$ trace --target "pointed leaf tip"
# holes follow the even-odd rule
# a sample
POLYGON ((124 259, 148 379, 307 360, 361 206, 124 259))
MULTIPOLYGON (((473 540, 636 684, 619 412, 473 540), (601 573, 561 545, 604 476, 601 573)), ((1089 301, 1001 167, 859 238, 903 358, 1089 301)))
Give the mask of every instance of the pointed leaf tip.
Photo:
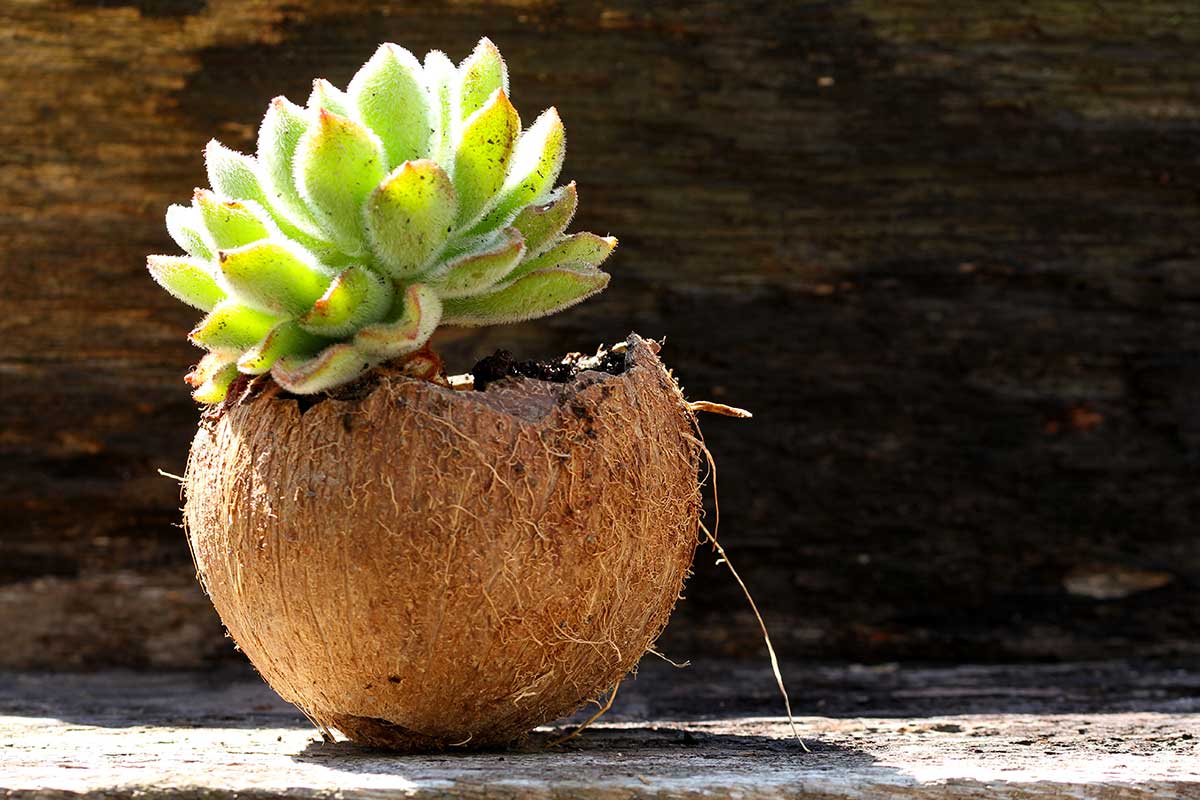
POLYGON ((459 110, 459 119, 466 119, 484 106, 495 91, 499 90, 507 95, 509 91, 509 81, 507 67, 499 50, 491 40, 484 36, 478 43, 471 54, 462 63, 458 68, 459 82, 458 92, 459 110))
POLYGON ((318 78, 313 81, 313 87, 307 102, 307 107, 320 113, 334 113, 341 116, 349 116, 352 105, 346 93, 333 86, 327 79, 318 78))
POLYGON ((168 207, 166 214, 166 225, 169 234, 179 247, 190 256, 204 260, 211 260, 213 256, 213 246, 207 235, 202 219, 196 207, 173 204, 168 207))
POLYGON ((603 237, 587 232, 580 232, 563 237, 541 255, 532 259, 526 259, 514 272, 513 277, 552 267, 568 265, 597 267, 608 257, 617 245, 617 239, 611 236, 603 237))
POLYGON ((239 373, 235 362, 236 356, 225 353, 207 353, 184 379, 186 383, 196 389, 191 396, 198 402, 206 404, 218 403, 225 399, 228 388, 239 373))
POLYGON ((277 230, 267 214, 259 204, 249 200, 242 201, 225 199, 205 190, 197 189, 194 195, 193 201, 210 239, 218 249, 232 249, 271 237, 277 230))
POLYGON ((227 366, 235 362, 236 356, 226 352, 209 352, 204 354, 199 361, 184 377, 184 382, 194 388, 200 386, 217 372, 227 366))
POLYGON ((258 164, 256 159, 228 148, 214 138, 207 143, 205 150, 205 158, 207 175, 213 190, 227 198, 235 200, 249 200, 267 206, 267 197, 262 185, 258 164))
POLYGON ((147 267, 154 280, 175 298, 195 308, 207 312, 226 298, 226 294, 209 273, 207 262, 196 259, 157 255, 147 256, 147 267))

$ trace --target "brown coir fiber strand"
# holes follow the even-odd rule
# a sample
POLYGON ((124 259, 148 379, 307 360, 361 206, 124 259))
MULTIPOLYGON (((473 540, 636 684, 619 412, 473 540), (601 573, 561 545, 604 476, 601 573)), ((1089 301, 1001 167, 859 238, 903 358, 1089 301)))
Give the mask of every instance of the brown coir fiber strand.
POLYGON ((635 665, 664 627, 691 566, 701 512, 694 416, 651 343, 631 334, 620 376, 584 370, 566 385, 513 377, 476 392, 462 392, 403 376, 384 376, 367 395, 347 400, 325 398, 301 413, 296 400, 253 391, 206 414, 194 441, 186 475, 185 519, 202 581, 233 638, 271 685, 320 725, 338 729, 355 741, 404 750, 492 746, 519 740, 530 728, 566 715, 610 688, 635 665))

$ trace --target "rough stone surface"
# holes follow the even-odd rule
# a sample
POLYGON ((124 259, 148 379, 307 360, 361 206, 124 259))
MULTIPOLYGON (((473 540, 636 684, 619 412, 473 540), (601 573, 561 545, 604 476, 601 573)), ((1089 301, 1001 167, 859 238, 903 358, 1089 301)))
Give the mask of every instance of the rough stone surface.
MULTIPOLYGON (((1200 550, 1194 543, 1200 504, 1200 203, 1200 6, 1193 0, 739 2, 322 0, 24 0, 0 3, 0 141, 0 631, 28 622, 42 632, 4 648, 0 663, 148 665, 233 657, 195 585, 171 602, 192 624, 166 623, 153 602, 128 606, 121 624, 73 625, 78 600, 134 572, 146 597, 185 585, 192 566, 178 528, 178 490, 155 471, 181 472, 197 415, 179 379, 199 353, 183 339, 196 317, 146 278, 143 255, 170 249, 162 212, 205 181, 200 151, 211 136, 248 150, 268 100, 279 92, 301 101, 318 73, 342 85, 382 39, 464 55, 482 33, 494 38, 510 61, 516 101, 528 115, 556 103, 571 138, 565 174, 581 187, 581 228, 620 236, 610 290, 551 321, 481 331, 439 343, 459 370, 501 345, 526 358, 615 341, 632 329, 669 339, 663 354, 692 396, 750 407, 754 421, 709 420, 705 434, 722 468, 726 544, 777 626, 780 649, 805 656, 867 660, 1071 659, 1200 653, 1200 550), (159 647, 177 629, 173 657, 159 647)), ((729 579, 703 559, 670 636, 677 646, 744 654, 756 647, 756 630, 729 579)))
POLYGON ((504 752, 402 758, 342 742, 322 743, 303 718, 247 673, 191 673, 7 674, 0 683, 0 789, 9 799, 103 798, 340 797, 597 798, 790 797, 817 800, 958 799, 1193 800, 1200 797, 1200 675, 1185 670, 1115 664, 993 668, 826 667, 794 672, 799 730, 812 752, 801 750, 781 717, 760 715, 775 705, 766 671, 718 662, 683 673, 648 663, 637 680, 625 682, 611 715, 571 742, 549 746, 562 730, 541 729, 523 748, 504 752))

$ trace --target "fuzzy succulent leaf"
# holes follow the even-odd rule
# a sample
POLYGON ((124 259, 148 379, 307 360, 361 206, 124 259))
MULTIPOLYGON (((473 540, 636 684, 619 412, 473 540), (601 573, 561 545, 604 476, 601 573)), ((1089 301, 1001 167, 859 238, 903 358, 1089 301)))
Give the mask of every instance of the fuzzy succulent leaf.
POLYGON ((171 204, 166 213, 166 222, 169 235, 182 250, 194 258, 209 260, 213 258, 213 249, 209 241, 198 209, 193 206, 171 204))
POLYGON ((262 241, 232 250, 222 250, 219 255, 220 269, 226 282, 243 302, 268 313, 293 317, 306 313, 325 292, 332 277, 316 266, 313 259, 292 246, 270 241, 262 241))
POLYGON ((192 206, 173 205, 167 210, 167 230, 187 256, 152 256, 146 263, 153 278, 179 299, 208 313, 189 337, 210 352, 187 378, 200 402, 219 402, 236 373, 269 374, 288 391, 311 394, 350 380, 379 363, 420 351, 439 324, 496 324, 534 318, 565 308, 605 287, 609 277, 595 268, 610 252, 615 240, 566 232, 578 204, 574 183, 554 189, 565 151, 565 132, 555 109, 548 109, 525 132, 509 99, 508 69, 495 45, 485 38, 459 66, 436 50, 421 61, 398 45, 383 44, 355 75, 344 92, 323 79, 315 81, 305 108, 278 97, 270 102, 259 130, 256 155, 242 155, 213 140, 204 155, 212 190, 197 189, 192 206))
POLYGON ((148 269, 155 281, 177 299, 195 308, 207 312, 227 297, 225 293, 208 271, 206 262, 198 259, 159 255, 150 255, 147 260, 148 269))
POLYGON ((270 237, 273 233, 273 227, 263 211, 252 201, 224 200, 206 190, 197 190, 194 196, 194 202, 209 237, 218 250, 237 248, 270 237))
POLYGON ((309 127, 310 119, 303 109, 295 105, 283 97, 276 97, 271 101, 259 130, 258 141, 258 162, 274 207, 282 210, 294 219, 311 221, 311 213, 301 198, 296 186, 293 164, 297 145, 301 137, 309 127))
POLYGON ((385 156, 378 138, 366 128, 350 119, 322 109, 317 112, 317 121, 298 142, 295 163, 297 185, 302 196, 339 244, 353 255, 366 251, 361 209, 366 198, 386 174, 385 156))
POLYGON ((497 89, 484 106, 464 123, 465 127, 454 157, 454 183, 459 199, 458 219, 460 224, 473 220, 486 206, 503 184, 516 139, 520 131, 519 115, 502 90, 497 89))
POLYGON ((458 74, 454 64, 443 52, 435 50, 425 54, 424 69, 435 129, 431 137, 431 157, 440 164, 448 165, 453 155, 458 123, 454 110, 455 85, 458 79, 458 74))
POLYGON ((253 201, 265 205, 267 199, 258 174, 257 167, 252 158, 227 148, 214 139, 209 141, 205 149, 206 172, 211 186, 216 193, 227 197, 253 201))
POLYGON ((595 268, 606 259, 616 247, 617 241, 615 237, 601 237, 586 231, 564 237, 542 254, 534 258, 526 258, 509 277, 510 281, 529 273, 553 267, 567 265, 585 265, 595 268))
POLYGON ((544 203, 526 206, 513 221, 512 226, 520 232, 526 244, 526 259, 536 258, 552 246, 564 232, 574 216, 577 206, 577 194, 574 181, 551 192, 544 203))
POLYGON ((344 117, 351 116, 352 103, 348 95, 335 87, 325 79, 314 79, 313 87, 307 102, 307 106, 310 111, 326 111, 344 117))
POLYGON ((230 365, 235 363, 237 356, 229 351, 215 351, 206 353, 185 377, 185 381, 189 386, 197 387, 207 381, 218 372, 230 365))
POLYGON ((190 341, 212 351, 244 351, 260 341, 278 321, 276 317, 232 300, 227 300, 217 304, 189 335, 190 341))
POLYGON ((327 256, 332 254, 331 245, 295 221, 283 210, 272 211, 273 207, 261 175, 262 170, 255 159, 231 150, 212 139, 206 148, 206 164, 210 182, 218 194, 227 197, 239 198, 245 203, 252 203, 251 207, 269 230, 277 225, 287 236, 309 249, 327 256))
POLYGON ((299 317, 299 324, 312 333, 328 337, 337 337, 350 335, 364 326, 382 320, 392 303, 394 291, 391 283, 377 273, 361 267, 350 267, 339 274, 305 314, 299 317))
POLYGON ((525 250, 523 238, 515 228, 508 228, 501 232, 501 236, 491 246, 459 257, 451 261, 426 278, 428 282, 442 298, 454 298, 469 297, 487 290, 509 275, 520 262, 525 250))
POLYGON ((271 375, 283 388, 297 394, 312 394, 350 381, 358 377, 375 363, 349 344, 341 343, 327 347, 315 356, 290 355, 280 358, 271 369, 271 375))
POLYGON ((443 323, 466 326, 480 326, 535 319, 566 309, 606 288, 610 275, 596 269, 582 265, 558 267, 531 273, 498 290, 485 294, 467 298, 446 300, 443 316, 443 323))
POLYGON ((492 41, 486 37, 481 39, 472 53, 459 67, 459 119, 466 119, 485 106, 494 91, 500 90, 507 95, 509 91, 509 83, 507 67, 498 49, 492 41))
POLYGON ((404 163, 389 175, 372 193, 366 204, 365 224, 373 251, 394 278, 403 278, 420 271, 441 248, 449 235, 457 214, 457 195, 449 176, 433 160, 421 159, 404 163))
POLYGON ((354 343, 360 351, 381 359, 394 358, 419 349, 429 338, 440 322, 442 313, 442 303, 435 289, 423 284, 411 284, 397 299, 392 319, 364 327, 355 336, 354 343))
POLYGON ((203 357, 198 364, 185 378, 185 382, 194 388, 193 398, 202 403, 215 403, 223 399, 229 386, 239 373, 236 361, 237 356, 226 353, 210 352, 203 357))
POLYGON ((392 44, 383 44, 351 80, 347 92, 361 122, 376 133, 382 142, 389 166, 397 166, 407 161, 426 157, 432 128, 430 117, 432 112, 429 92, 424 82, 420 63, 409 51, 392 44))
POLYGON ((255 375, 268 372, 280 358, 288 356, 314 356, 329 340, 314 335, 304 330, 295 321, 287 320, 277 324, 256 344, 244 352, 237 361, 237 369, 243 373, 255 375))
POLYGON ((556 110, 552 108, 542 114, 529 129, 520 136, 513 153, 507 176, 490 211, 471 229, 471 233, 478 233, 508 223, 518 211, 551 189, 561 169, 565 154, 565 130, 556 110))

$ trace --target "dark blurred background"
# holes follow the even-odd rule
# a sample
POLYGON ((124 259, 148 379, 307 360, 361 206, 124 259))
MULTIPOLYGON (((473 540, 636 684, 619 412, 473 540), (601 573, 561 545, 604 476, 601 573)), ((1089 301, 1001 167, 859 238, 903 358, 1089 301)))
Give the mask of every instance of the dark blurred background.
MULTIPOLYGON (((180 379, 199 354, 183 338, 196 316, 146 277, 144 254, 173 251, 162 213, 205 182, 201 151, 210 136, 249 152, 268 99, 282 93, 303 103, 314 75, 343 85, 382 40, 463 58, 482 34, 493 37, 510 63, 514 100, 527 119, 555 103, 571 137, 564 177, 580 184, 580 228, 621 237, 609 291, 548 321, 441 338, 455 372, 501 345, 527 358, 590 349, 634 331, 667 339, 663 355, 692 396, 752 408, 753 421, 705 418, 705 434, 720 466, 723 541, 762 605, 785 659, 952 662, 1196 657, 1200 647, 1200 117, 1200 8, 1193 0, 929 2, 370 2, 338 0, 32 0, 0 5, 0 609, 0 667, 199 666, 239 660, 197 585, 181 529, 177 485, 156 472, 181 473, 198 412, 180 379)), ((732 580, 701 549, 696 574, 660 648, 675 660, 721 655, 762 658, 757 628, 732 580)))

